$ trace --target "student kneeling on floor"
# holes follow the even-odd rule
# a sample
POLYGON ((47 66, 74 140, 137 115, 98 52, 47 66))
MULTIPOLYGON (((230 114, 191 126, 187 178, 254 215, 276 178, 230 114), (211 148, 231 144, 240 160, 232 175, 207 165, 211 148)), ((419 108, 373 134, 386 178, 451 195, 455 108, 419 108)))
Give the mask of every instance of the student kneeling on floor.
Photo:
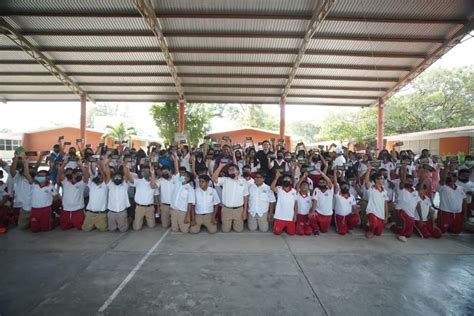
POLYGON ((155 198, 159 193, 159 192, 154 170, 151 170, 150 166, 141 164, 138 177, 134 179, 132 178, 131 184, 136 189, 134 198, 136 203, 135 214, 132 226, 134 230, 138 230, 142 229, 145 218, 146 223, 149 228, 153 228, 156 224, 155 219, 155 198))
POLYGON ((211 179, 208 175, 199 175, 199 187, 195 191, 195 207, 192 209, 190 233, 199 233, 201 229, 201 226, 205 226, 209 233, 213 234, 217 232, 217 222, 215 217, 216 215, 217 208, 220 202, 217 192, 214 188, 208 186, 211 179))
POLYGON ((248 227, 250 231, 256 231, 257 229, 262 232, 267 232, 269 228, 269 216, 271 211, 274 207, 276 201, 274 193, 268 185, 264 183, 265 177, 262 172, 256 172, 255 179, 255 183, 249 185, 249 206, 248 227))
MULTIPOLYGON (((82 226, 82 230, 87 232, 93 230, 94 228, 102 232, 107 231, 107 208, 108 188, 104 180, 103 173, 104 175, 102 164, 99 164, 99 171, 93 178, 88 180, 89 194, 89 199, 88 203, 86 207, 86 212, 84 221, 82 226)), ((86 174, 88 171, 86 168, 86 174)))
POLYGON ((194 181, 192 173, 184 170, 183 175, 179 175, 179 180, 182 185, 177 189, 174 195, 171 205, 171 231, 176 232, 188 233, 191 221, 191 212, 192 208, 195 203, 194 181))
POLYGON ((280 235, 285 230, 288 235, 294 235, 296 231, 295 225, 298 211, 297 198, 297 191, 292 187, 291 178, 289 175, 282 176, 281 182, 282 186, 277 186, 277 182, 280 177, 280 173, 278 170, 271 186, 272 190, 277 194, 277 201, 274 216, 269 216, 274 218, 273 231, 275 235, 280 235))
POLYGON ((385 223, 386 223, 388 216, 388 196, 384 188, 384 178, 381 172, 377 172, 370 176, 372 167, 369 165, 365 176, 364 185, 367 190, 368 202, 366 211, 368 219, 368 225, 366 235, 367 238, 372 238, 375 236, 381 236, 383 232, 385 223), (369 177, 371 178, 372 182, 369 181, 369 177))

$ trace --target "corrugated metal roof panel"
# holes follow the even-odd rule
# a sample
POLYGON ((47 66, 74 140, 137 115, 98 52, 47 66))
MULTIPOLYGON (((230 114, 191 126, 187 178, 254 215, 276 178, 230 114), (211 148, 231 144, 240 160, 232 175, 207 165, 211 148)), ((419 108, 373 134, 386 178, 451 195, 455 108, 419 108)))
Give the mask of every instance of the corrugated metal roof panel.
POLYGON ((308 76, 317 74, 317 75, 333 77, 341 76, 358 77, 364 77, 387 78, 398 78, 408 74, 408 71, 385 71, 363 70, 341 69, 325 69, 303 68, 299 68, 296 75, 308 75, 308 76))
POLYGON ((322 50, 328 50, 333 51, 335 50, 361 52, 379 52, 402 53, 417 53, 424 54, 432 51, 441 44, 425 43, 419 43, 387 42, 380 42, 345 40, 312 39, 309 44, 309 49, 322 50))
POLYGON ((33 36, 24 36, 29 40, 39 46, 51 46, 84 47, 104 47, 109 48, 112 53, 113 48, 128 47, 151 47, 155 48, 159 46, 156 39, 154 37, 126 36, 114 36, 110 37, 104 36, 54 36, 37 35, 33 36))
POLYGON ((361 91, 339 90, 334 90, 302 89, 296 89, 292 88, 288 91, 290 95, 328 95, 351 96, 363 96, 380 97, 384 95, 384 91, 361 91))
POLYGON ((0 72, 44 72, 46 71, 44 67, 38 63, 39 64, 30 64, 22 65, 14 64, 16 65, 10 64, 0 64, 0 72))
POLYGON ((69 72, 99 72, 112 73, 133 72, 158 73, 168 73, 168 70, 166 66, 119 66, 97 65, 62 65, 61 67, 64 71, 69 72))
POLYGON ((286 79, 270 78, 237 78, 233 77, 223 78, 203 78, 183 77, 182 80, 183 85, 186 86, 186 84, 256 84, 263 85, 261 84, 274 85, 280 85, 284 86, 286 79))
POLYGON ((184 12, 207 13, 209 12, 214 13, 262 13, 264 14, 279 13, 306 14, 311 11, 313 4, 313 0, 294 0, 290 1, 284 0, 270 0, 248 1, 236 1, 228 0, 224 1, 204 0, 195 0, 191 1, 183 0, 153 0, 154 6, 158 11, 169 11, 174 12, 179 11, 184 12))
POLYGON ((288 67, 227 67, 205 66, 177 66, 178 73, 203 73, 224 74, 228 76, 232 76, 232 74, 255 74, 286 75, 290 72, 288 67))
POLYGON ((167 39, 170 47, 175 48, 193 47, 208 48, 239 48, 243 49, 250 48, 285 49, 294 49, 299 47, 300 39, 293 39, 283 38, 273 39, 251 38, 221 38, 217 39, 212 37, 171 37, 167 39))
POLYGON ((51 82, 55 83, 60 81, 51 75, 47 74, 44 76, 14 76, 8 75, 10 76, 4 76, 0 75, 0 82, 2 83, 17 82, 23 83, 24 82, 29 83, 27 82, 36 83, 38 82, 43 83, 51 83, 51 82))
POLYGON ((302 104, 308 103, 313 104, 333 104, 335 103, 340 104, 344 104, 350 106, 361 106, 373 104, 374 100, 370 100, 348 99, 344 99, 318 98, 310 98, 290 96, 286 98, 287 103, 302 104))
POLYGON ((241 96, 237 97, 223 96, 191 96, 187 98, 188 102, 213 103, 211 102, 226 103, 271 103, 278 104, 280 98, 276 97, 247 97, 241 96))
POLYGON ((95 86, 81 85, 81 87, 87 91, 102 92, 108 92, 127 93, 127 92, 132 94, 141 92, 145 93, 162 92, 167 92, 171 95, 178 95, 175 87, 167 87, 153 86, 155 87, 147 86, 141 86, 143 87, 135 86, 95 86))
POLYGON ((240 88, 206 87, 185 87, 185 93, 191 95, 196 92, 199 93, 225 93, 248 94, 260 94, 258 93, 265 94, 281 94, 282 90, 281 88, 240 88))
POLYGON ((173 53, 174 60, 177 62, 237 62, 245 63, 247 62, 262 63, 293 63, 297 55, 277 54, 232 54, 210 53, 203 54, 193 53, 173 53))
POLYGON ((471 12, 473 8, 472 0, 454 1, 435 0, 429 1, 406 1, 400 0, 396 1, 390 0, 347 0, 345 1, 337 1, 331 10, 331 15, 338 16, 351 16, 384 17, 423 18, 432 18, 436 19, 443 18, 463 18, 466 12, 471 12))
POLYGON ((165 60, 161 51, 156 52, 139 52, 141 53, 128 52, 124 53, 120 52, 46 52, 53 60, 62 60, 85 61, 105 61, 103 62, 112 61, 149 61, 164 62, 165 60))
MULTIPOLYGON (((66 86, 62 84, 59 85, 51 86, 44 87, 46 86, 24 86, 20 85, 12 86, 0 85, 0 94, 6 91, 14 91, 29 92, 33 92, 38 91, 36 92, 53 91, 62 91, 67 92, 72 94, 71 90, 66 86)), ((59 82, 57 79, 56 80, 59 82)))
POLYGON ((8 0, 6 1, 2 1, 0 8, 6 8, 25 11, 29 12, 60 11, 68 12, 87 11, 91 13, 99 11, 104 12, 114 12, 136 10, 131 1, 127 0, 102 1, 88 0, 79 1, 73 0, 44 0, 40 1, 30 0, 8 0))
POLYGON ((80 82, 101 83, 138 83, 147 84, 151 83, 162 84, 173 84, 171 77, 143 77, 137 76, 139 77, 121 76, 122 77, 114 76, 73 76, 71 77, 75 82, 82 83, 80 82))
POLYGON ((10 101, 40 101, 45 100, 52 101, 50 100, 65 101, 72 100, 76 101, 81 100, 79 96, 72 93, 72 92, 69 94, 14 94, 6 94, 0 93, 0 99, 4 99, 10 101))
POLYGON ((295 78, 292 85, 301 85, 320 86, 345 87, 343 86, 354 87, 361 87, 378 88, 376 87, 387 88, 391 87, 395 84, 392 82, 375 82, 359 81, 337 80, 317 80, 301 79, 295 78))
POLYGON ((317 63, 334 64, 357 65, 369 65, 392 66, 396 66, 411 67, 416 64, 417 64, 423 60, 419 58, 398 58, 390 57, 392 58, 382 57, 370 57, 348 56, 309 55, 305 55, 303 61, 306 63, 317 63))

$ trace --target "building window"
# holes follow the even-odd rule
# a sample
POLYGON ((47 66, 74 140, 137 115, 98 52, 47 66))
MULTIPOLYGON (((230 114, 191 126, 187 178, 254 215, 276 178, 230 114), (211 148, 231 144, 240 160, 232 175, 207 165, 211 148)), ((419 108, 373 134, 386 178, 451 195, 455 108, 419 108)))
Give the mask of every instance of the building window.
POLYGON ((20 146, 21 146, 21 142, 22 141, 18 140, 0 139, 0 150, 4 151, 8 151, 15 150, 20 146))

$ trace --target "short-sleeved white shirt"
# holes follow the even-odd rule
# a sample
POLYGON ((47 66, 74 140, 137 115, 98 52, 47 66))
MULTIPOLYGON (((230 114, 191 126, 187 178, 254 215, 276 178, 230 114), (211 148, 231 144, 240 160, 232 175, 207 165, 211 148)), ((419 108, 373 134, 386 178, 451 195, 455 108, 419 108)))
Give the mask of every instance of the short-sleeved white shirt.
POLYGON ((367 191, 368 201, 367 209, 367 213, 371 213, 373 214, 380 219, 385 220, 385 202, 388 201, 388 197, 386 192, 383 188, 381 192, 374 186, 376 185, 372 185, 367 191))
POLYGON ((195 210, 196 214, 209 214, 214 212, 214 206, 219 204, 220 200, 217 193, 215 189, 211 187, 207 187, 206 192, 199 187, 195 191, 195 210))
POLYGON ((173 197, 173 193, 175 189, 180 187, 182 183, 179 183, 179 177, 178 175, 174 175, 169 179, 159 178, 157 181, 160 197, 160 199, 161 203, 170 205, 173 197))
POLYGON ((189 203, 194 204, 195 204, 195 195, 194 188, 188 183, 186 184, 181 186, 178 190, 171 204, 171 208, 172 208, 179 211, 186 212, 189 203))
POLYGON ((86 209, 90 211, 97 212, 102 212, 107 210, 108 189, 107 185, 103 182, 98 185, 90 179, 89 180, 88 184, 89 190, 89 200, 86 209))
POLYGON ((147 205, 154 204, 154 197, 155 195, 159 195, 159 191, 158 189, 154 189, 150 187, 151 182, 146 180, 147 179, 139 178, 135 178, 134 181, 133 186, 135 186, 135 195, 134 199, 137 204, 143 205, 147 205))
POLYGON ((248 191, 249 189, 249 213, 253 216, 257 215, 261 216, 268 211, 270 203, 276 202, 274 193, 271 189, 267 184, 263 183, 262 185, 258 186, 255 184, 250 185, 248 191))
POLYGON ((316 210, 319 214, 328 216, 333 214, 333 205, 334 191, 334 187, 328 188, 323 192, 317 187, 314 191, 313 194, 312 199, 317 201, 316 208, 316 210))
POLYGON ((81 180, 80 182, 73 183, 65 178, 62 182, 63 191, 62 202, 64 211, 78 211, 84 209, 84 191, 87 186, 85 182, 81 180))
POLYGON ((343 166, 346 162, 346 160, 344 156, 342 155, 340 155, 336 157, 334 161, 334 166, 343 166))
POLYGON ((300 193, 297 194, 298 210, 298 214, 303 215, 308 215, 311 209, 312 205, 312 199, 311 195, 307 194, 308 195, 304 196, 300 193))
POLYGON ((396 208, 404 211, 411 217, 415 217, 416 212, 417 214, 416 208, 421 199, 419 195, 418 191, 414 190, 415 189, 410 190, 403 188, 398 191, 398 201, 396 205, 396 208))
POLYGON ((35 208, 41 208, 48 207, 52 205, 53 197, 58 195, 57 191, 54 187, 53 184, 49 183, 48 185, 42 187, 36 183, 35 182, 32 186, 31 190, 32 202, 32 207, 35 208))
POLYGON ((422 219, 420 219, 418 212, 415 212, 415 220, 418 221, 427 221, 431 205, 432 205, 431 199, 427 196, 423 198, 420 198, 420 206, 422 215, 422 219))
POLYGON ((473 181, 469 181, 465 183, 462 182, 458 180, 456 181, 456 185, 461 187, 463 188, 466 195, 466 201, 468 205, 471 204, 472 198, 472 196, 467 194, 469 192, 474 192, 474 183, 473 181))
POLYGON ((130 207, 130 204, 128 194, 129 185, 128 182, 124 181, 119 185, 117 185, 112 181, 107 182, 108 192, 108 210, 115 212, 120 212, 130 207))
POLYGON ((14 205, 15 208, 21 208, 26 211, 30 211, 32 207, 32 186, 27 179, 27 178, 17 172, 13 178, 14 205))
POLYGON ((244 197, 249 195, 248 185, 245 179, 241 177, 234 179, 229 178, 231 177, 219 177, 217 185, 222 186, 222 202, 224 206, 229 207, 241 207, 244 203, 244 197))
POLYGON ((293 221, 294 213, 294 207, 297 200, 297 194, 296 190, 292 188, 291 190, 287 192, 281 187, 277 187, 277 200, 274 218, 277 219, 287 221, 293 221))
POLYGON ((462 187, 458 186, 454 189, 447 185, 441 185, 437 188, 440 195, 440 202, 439 209, 446 212, 455 213, 461 213, 462 211, 463 200, 467 197, 462 187))
POLYGON ((336 215, 345 216, 346 216, 352 213, 352 209, 355 204, 356 206, 356 201, 355 197, 351 194, 347 195, 349 196, 344 196, 343 194, 339 193, 334 195, 335 204, 335 211, 336 215))

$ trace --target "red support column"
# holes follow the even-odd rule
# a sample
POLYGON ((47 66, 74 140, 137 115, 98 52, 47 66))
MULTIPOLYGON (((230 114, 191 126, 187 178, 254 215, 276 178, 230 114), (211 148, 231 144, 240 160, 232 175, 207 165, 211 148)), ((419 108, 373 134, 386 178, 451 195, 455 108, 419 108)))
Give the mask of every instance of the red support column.
POLYGON ((87 99, 85 94, 82 94, 80 100, 81 111, 80 118, 80 138, 83 139, 84 143, 82 144, 85 144, 86 140, 86 103, 87 99))
POLYGON ((179 106, 178 125, 178 132, 181 133, 184 131, 185 123, 185 101, 184 99, 180 99, 179 102, 179 106))
POLYGON ((280 102, 280 139, 286 140, 285 139, 285 113, 286 99, 283 97, 281 97, 280 102))
POLYGON ((379 152, 384 149, 383 148, 383 144, 384 126, 384 104, 382 99, 380 98, 377 105, 378 111, 377 132, 377 151, 379 152))

